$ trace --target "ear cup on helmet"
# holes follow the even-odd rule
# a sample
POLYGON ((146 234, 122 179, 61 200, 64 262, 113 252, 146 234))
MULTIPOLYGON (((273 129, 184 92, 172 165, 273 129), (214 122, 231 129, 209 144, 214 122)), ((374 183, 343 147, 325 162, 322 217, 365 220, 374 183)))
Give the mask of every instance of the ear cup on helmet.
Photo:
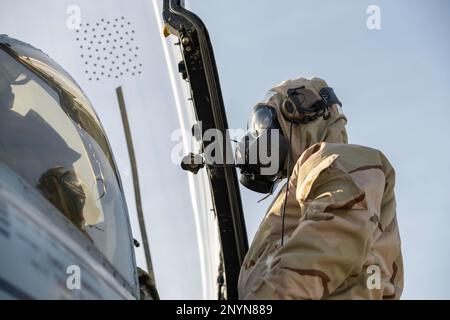
POLYGON ((297 121, 301 118, 301 115, 297 108, 297 107, 290 97, 286 97, 282 102, 281 107, 280 109, 283 116, 286 120, 290 122, 292 121, 296 122, 297 121))
POLYGON ((311 90, 307 89, 303 86, 296 88, 291 88, 287 90, 287 94, 282 102, 281 107, 281 112, 285 119, 290 122, 298 123, 302 123, 305 116, 305 114, 311 111, 307 108, 309 103, 312 101, 317 100, 316 96, 311 90))
POLYGON ((341 105, 332 88, 328 87, 322 88, 319 93, 313 92, 312 90, 302 87, 297 88, 292 88, 287 90, 287 95, 282 102, 280 109, 283 116, 287 121, 297 124, 306 124, 322 116, 325 120, 329 118, 329 109, 331 105, 335 103, 341 105))

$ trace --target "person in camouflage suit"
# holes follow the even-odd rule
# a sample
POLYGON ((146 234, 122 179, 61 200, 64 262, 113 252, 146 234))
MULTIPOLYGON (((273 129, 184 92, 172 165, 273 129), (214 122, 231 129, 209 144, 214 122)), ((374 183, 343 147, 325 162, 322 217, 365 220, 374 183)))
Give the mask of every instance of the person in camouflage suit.
POLYGON ((292 166, 289 184, 283 187, 270 206, 256 234, 242 266, 239 279, 239 295, 241 299, 400 299, 403 287, 403 267, 399 232, 396 215, 396 204, 394 192, 395 170, 381 151, 363 146, 348 144, 345 126, 347 121, 338 104, 331 105, 329 118, 320 117, 306 124, 293 125, 282 115, 281 106, 288 89, 302 87, 309 92, 302 104, 307 107, 320 98, 319 91, 328 85, 320 78, 305 79, 301 78, 284 82, 271 89, 271 95, 263 102, 276 109, 278 121, 284 136, 288 138, 291 128, 290 152, 292 166), (282 214, 286 193, 286 200, 283 245, 281 239, 282 214))

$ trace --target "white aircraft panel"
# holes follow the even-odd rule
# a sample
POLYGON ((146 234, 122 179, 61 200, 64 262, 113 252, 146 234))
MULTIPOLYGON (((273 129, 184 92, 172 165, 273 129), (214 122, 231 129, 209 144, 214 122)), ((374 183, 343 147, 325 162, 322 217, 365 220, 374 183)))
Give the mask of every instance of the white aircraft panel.
MULTIPOLYGON (((171 140, 172 134, 181 127, 189 130, 193 120, 192 111, 186 100, 188 92, 176 73, 173 39, 165 40, 161 38, 161 2, 146 0, 99 0, 95 1, 81 0, 17 0, 0 2, 0 32, 29 43, 47 53, 72 75, 90 99, 108 135, 121 175, 130 214, 133 236, 142 243, 137 218, 129 159, 115 89, 122 86, 137 157, 145 217, 157 285, 161 298, 216 298, 215 284, 217 273, 220 246, 210 200, 209 185, 204 173, 194 177, 180 169, 179 164, 172 161, 173 148, 181 142, 171 140)), ((145 261, 142 246, 136 250, 137 264, 145 269, 145 261)), ((184 152, 189 151, 189 141, 182 142, 184 152)))

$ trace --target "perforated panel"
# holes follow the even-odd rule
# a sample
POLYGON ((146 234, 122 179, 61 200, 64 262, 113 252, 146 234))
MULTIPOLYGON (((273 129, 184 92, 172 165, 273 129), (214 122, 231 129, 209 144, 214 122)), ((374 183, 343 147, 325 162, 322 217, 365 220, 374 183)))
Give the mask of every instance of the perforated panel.
POLYGON ((79 45, 80 55, 83 61, 84 71, 89 81, 97 81, 107 78, 118 78, 127 74, 133 76, 142 73, 142 64, 139 60, 139 47, 136 43, 135 39, 136 33, 130 21, 127 21, 124 16, 111 19, 101 19, 97 21, 81 23, 80 28, 76 30, 75 39, 79 45))

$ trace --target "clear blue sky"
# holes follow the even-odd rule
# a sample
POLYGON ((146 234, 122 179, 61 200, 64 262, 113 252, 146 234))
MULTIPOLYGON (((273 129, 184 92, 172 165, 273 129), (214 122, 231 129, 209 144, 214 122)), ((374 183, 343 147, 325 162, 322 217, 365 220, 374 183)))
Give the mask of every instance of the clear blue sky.
MULTIPOLYGON (((343 103, 349 122, 347 127, 351 143, 367 145, 381 150, 389 157, 397 172, 397 188, 398 216, 401 234, 405 267, 405 286, 403 298, 450 298, 447 288, 450 283, 450 186, 450 128, 448 119, 450 115, 450 71, 448 34, 450 30, 450 2, 444 0, 420 1, 416 0, 376 1, 347 0, 343 1, 322 0, 318 1, 268 1, 264 0, 238 1, 214 1, 188 0, 188 4, 206 23, 214 46, 230 127, 237 128, 245 126, 251 108, 271 86, 289 78, 317 76, 324 78, 335 90, 343 103), (381 30, 368 30, 366 8, 373 3, 381 8, 381 30)), ((249 235, 251 240, 271 200, 256 204, 260 196, 241 188, 249 235)))

